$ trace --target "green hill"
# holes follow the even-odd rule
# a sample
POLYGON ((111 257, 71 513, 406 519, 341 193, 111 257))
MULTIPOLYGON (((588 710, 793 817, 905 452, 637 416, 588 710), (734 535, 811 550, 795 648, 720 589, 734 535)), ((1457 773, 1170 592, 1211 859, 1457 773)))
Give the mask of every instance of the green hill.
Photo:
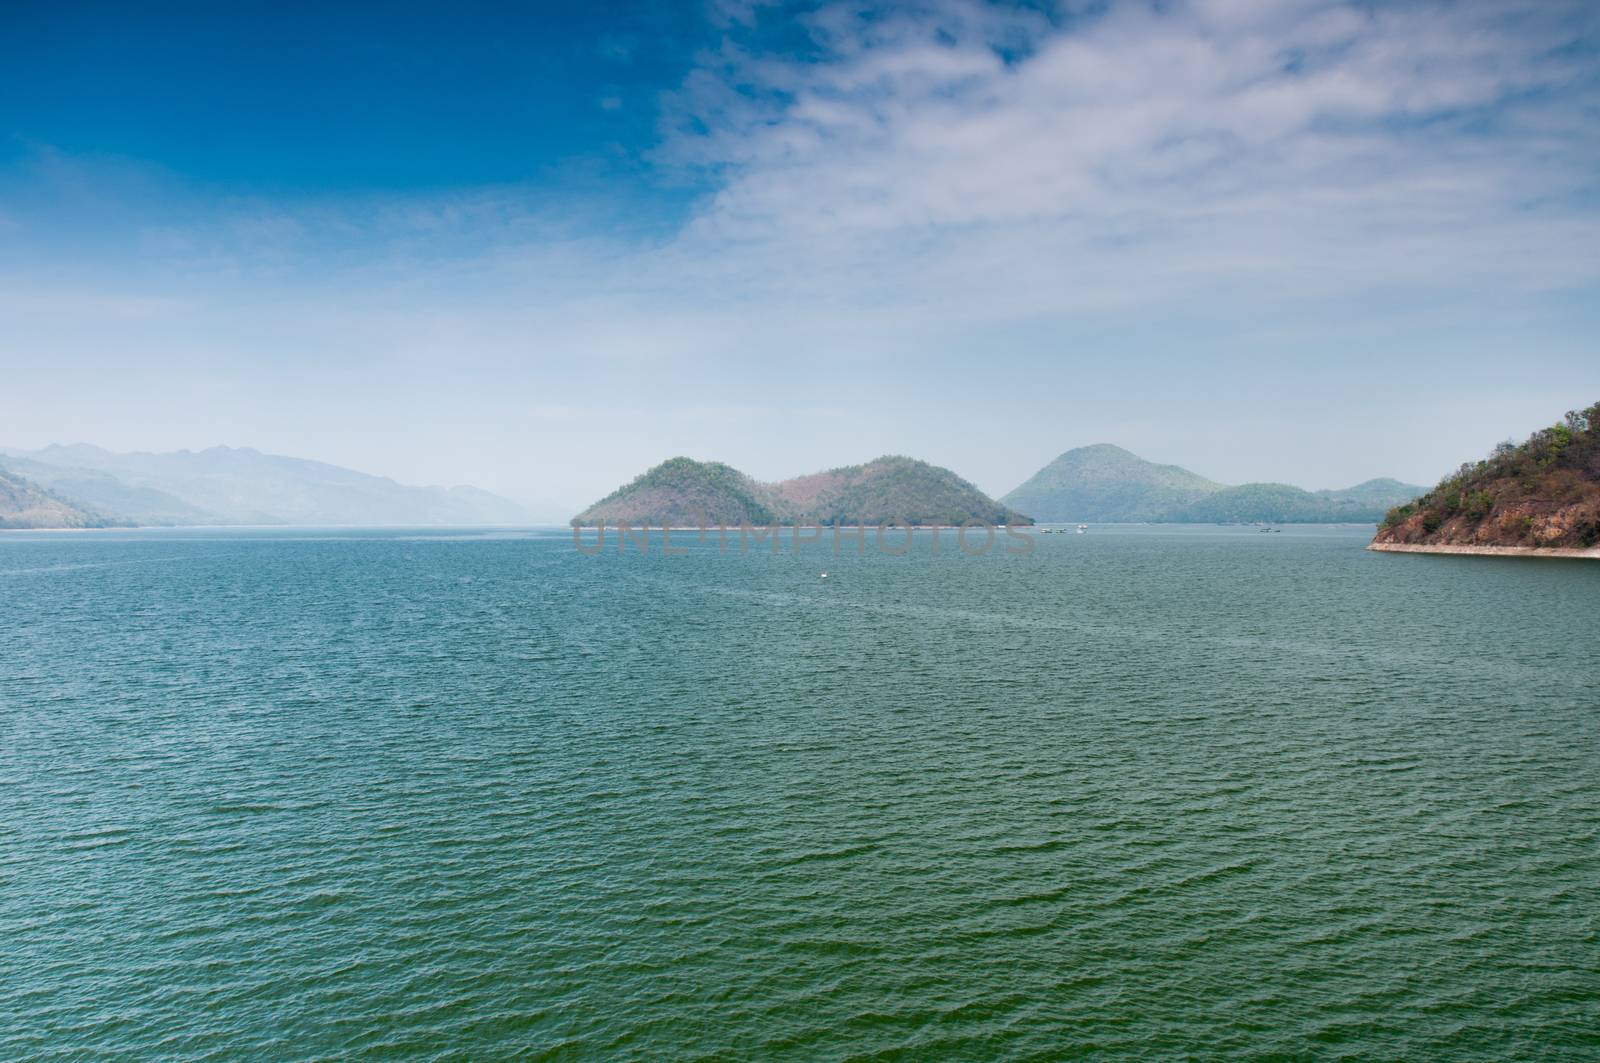
POLYGON ((1561 422, 1537 432, 1521 445, 1503 443, 1485 460, 1467 463, 1424 496, 1388 512, 1374 540, 1379 543, 1415 545, 1587 548, 1600 544, 1600 406, 1600 402, 1584 410, 1569 411, 1561 422))
POLYGON ((885 456, 862 465, 842 467, 773 484, 763 484, 725 464, 678 457, 656 466, 571 519, 574 525, 728 526, 782 524, 875 525, 893 522, 958 525, 973 519, 995 524, 1032 522, 1029 518, 1000 504, 949 470, 904 456, 885 456))
POLYGON ((1421 489, 1390 480, 1374 481, 1345 490, 1312 492, 1286 484, 1257 483, 1225 488, 1172 512, 1169 519, 1188 522, 1351 523, 1376 522, 1387 508, 1416 496, 1421 489))
POLYGON ((1425 489, 1390 479, 1374 479, 1344 490, 1309 491, 1286 484, 1258 483, 1227 487, 1178 466, 1153 464, 1117 446, 1098 444, 1065 452, 1002 500, 1042 520, 1060 523, 1079 521, 1107 522, 1198 523, 1235 522, 1309 523, 1376 522, 1386 510, 1421 493, 1425 489))
POLYGON ((735 526, 744 523, 764 525, 783 520, 786 509, 767 487, 726 464, 675 457, 655 466, 572 518, 572 524, 582 526, 608 525, 735 526))
POLYGON ((1416 497, 1425 489, 1417 485, 1406 484, 1391 478, 1377 478, 1341 491, 1317 493, 1372 505, 1379 505, 1387 509, 1416 497))
POLYGON ((1066 451, 1000 500, 1005 504, 1046 522, 1135 522, 1169 520, 1169 514, 1224 487, 1178 466, 1153 464, 1115 445, 1098 444, 1066 451))
POLYGON ((949 470, 914 459, 898 455, 881 457, 863 465, 842 467, 778 483, 773 489, 786 506, 791 520, 828 525, 878 525, 896 521, 920 525, 957 525, 977 519, 989 524, 1032 524, 1032 519, 993 500, 975 486, 949 470))

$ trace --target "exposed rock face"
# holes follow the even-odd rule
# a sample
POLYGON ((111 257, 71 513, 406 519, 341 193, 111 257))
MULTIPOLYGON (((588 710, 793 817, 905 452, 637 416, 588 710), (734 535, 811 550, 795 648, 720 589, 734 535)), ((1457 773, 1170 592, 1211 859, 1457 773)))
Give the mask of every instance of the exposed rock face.
POLYGON ((1568 412, 1562 422, 1536 433, 1520 446, 1502 444, 1488 460, 1467 464, 1416 501, 1389 511, 1373 543, 1416 546, 1505 547, 1587 550, 1600 544, 1600 403, 1587 409, 1568 412))

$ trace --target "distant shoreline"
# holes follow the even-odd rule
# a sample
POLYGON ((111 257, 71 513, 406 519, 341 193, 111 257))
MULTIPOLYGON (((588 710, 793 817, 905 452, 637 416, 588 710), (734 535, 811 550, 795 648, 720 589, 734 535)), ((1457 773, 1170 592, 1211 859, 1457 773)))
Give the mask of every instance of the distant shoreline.
MULTIPOLYGON (((275 531, 318 530, 529 530, 570 532, 573 526, 568 523, 516 523, 420 524, 416 523, 382 524, 278 523, 274 524, 149 524, 96 527, 54 527, 0 528, 0 533, 124 533, 134 531, 275 531)), ((1087 523, 1090 528, 1215 528, 1237 530, 1268 526, 1280 528, 1374 528, 1373 521, 1308 522, 1304 521, 1262 522, 1068 521, 1011 526, 1041 531, 1073 529, 1078 523, 1087 523)), ((931 530, 935 525, 896 525, 885 526, 895 531, 909 527, 919 531, 931 530)), ((877 525, 837 525, 841 531, 874 530, 877 525)), ((669 531, 694 533, 703 529, 694 525, 673 525, 669 531)), ((797 527, 831 529, 835 525, 799 524, 778 524, 783 529, 797 527)), ((936 526, 941 530, 956 530, 960 525, 943 524, 936 526)), ((593 531, 597 525, 587 524, 577 526, 586 531, 593 531)), ((708 534, 718 532, 717 524, 704 528, 708 534)), ((739 525, 727 525, 727 532, 738 532, 739 525)), ((606 524, 607 532, 618 531, 617 525, 606 524)), ((751 525, 753 530, 765 529, 771 525, 751 525)), ((660 525, 651 524, 650 530, 660 532, 660 525)), ((1007 525, 994 525, 995 530, 1003 530, 1007 525)), ((636 532, 643 529, 639 526, 631 529, 636 532)))
POLYGON ((1600 546, 1584 549, 1572 548, 1485 546, 1487 545, 1408 544, 1373 542, 1366 549, 1381 552, 1484 556, 1562 558, 1600 560, 1600 546))

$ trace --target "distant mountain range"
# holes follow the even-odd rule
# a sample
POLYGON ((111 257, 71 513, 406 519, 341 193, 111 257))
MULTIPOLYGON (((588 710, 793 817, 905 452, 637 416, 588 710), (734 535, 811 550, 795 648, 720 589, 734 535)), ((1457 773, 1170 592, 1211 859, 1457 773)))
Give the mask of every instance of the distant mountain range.
POLYGON ((0 468, 0 529, 56 528, 61 529, 111 527, 119 522, 93 511, 76 506, 23 477, 11 474, 0 468))
MULTIPOLYGON (((889 456, 774 483, 762 483, 728 465, 678 457, 654 467, 571 519, 574 524, 679 526, 796 523, 876 525, 896 521, 924 524, 1067 522, 1377 522, 1386 511, 1425 493, 1425 488, 1377 479, 1340 491, 1309 491, 1283 484, 1224 485, 1177 466, 1152 464, 1116 446, 1102 444, 1067 451, 998 502, 948 469, 904 456, 889 456)), ((319 462, 227 447, 165 453, 116 453, 82 444, 0 454, 0 527, 95 527, 115 525, 470 525, 526 523, 529 514, 518 504, 472 487, 417 487, 319 462)))
POLYGON ((1117 446, 1100 444, 1066 451, 1000 501, 1045 522, 1103 522, 1200 523, 1233 522, 1308 523, 1378 522, 1387 510, 1424 493, 1428 489, 1390 479, 1374 479, 1344 490, 1309 491, 1286 484, 1258 483, 1227 487, 1178 466, 1151 463, 1117 446))
POLYGON ((1031 524, 1030 518, 997 502, 949 470, 904 456, 884 456, 862 465, 841 467, 772 484, 762 483, 725 464, 677 457, 649 470, 571 519, 574 525, 691 526, 792 524, 877 525, 897 521, 921 525, 960 525, 973 519, 992 524, 1031 524))
POLYGON ((31 517, 21 518, 21 503, 1 504, 0 519, 31 521, 27 527, 84 527, 83 519, 139 525, 436 525, 513 524, 527 521, 527 514, 518 504, 472 487, 417 487, 315 461, 261 453, 251 448, 216 447, 198 452, 120 454, 81 444, 57 445, 30 452, 0 453, 0 468, 12 482, 25 482, 83 517, 34 506, 31 517))

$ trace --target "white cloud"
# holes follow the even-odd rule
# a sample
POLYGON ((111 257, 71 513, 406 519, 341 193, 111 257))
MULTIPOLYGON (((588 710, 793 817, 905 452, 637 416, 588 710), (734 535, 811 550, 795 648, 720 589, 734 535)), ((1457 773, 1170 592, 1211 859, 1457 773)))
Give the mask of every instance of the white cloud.
POLYGON ((684 245, 708 257, 720 247, 761 262, 788 261, 781 283, 822 274, 877 301, 998 292, 997 314, 1009 314, 1042 273, 1072 283, 1072 296, 1052 284, 1034 295, 1040 313, 1124 301, 1130 288, 1153 299, 1244 284, 1337 298, 1371 286, 1464 281, 1547 287, 1591 282, 1598 263, 1579 249, 1600 239, 1595 210, 1578 202, 1599 162, 1594 66, 1588 53, 1562 51, 1594 26, 1578 4, 1427 4, 1363 9, 1327 2, 1269 4, 1212 0, 1166 8, 1130 2, 1056 28, 1030 12, 1006 16, 983 4, 950 2, 887 18, 864 19, 851 7, 827 7, 810 22, 821 59, 786 60, 731 43, 686 82, 671 153, 686 164, 715 166, 723 182, 684 236, 684 245), (1010 63, 996 49, 1003 41, 1023 48, 1010 63))

